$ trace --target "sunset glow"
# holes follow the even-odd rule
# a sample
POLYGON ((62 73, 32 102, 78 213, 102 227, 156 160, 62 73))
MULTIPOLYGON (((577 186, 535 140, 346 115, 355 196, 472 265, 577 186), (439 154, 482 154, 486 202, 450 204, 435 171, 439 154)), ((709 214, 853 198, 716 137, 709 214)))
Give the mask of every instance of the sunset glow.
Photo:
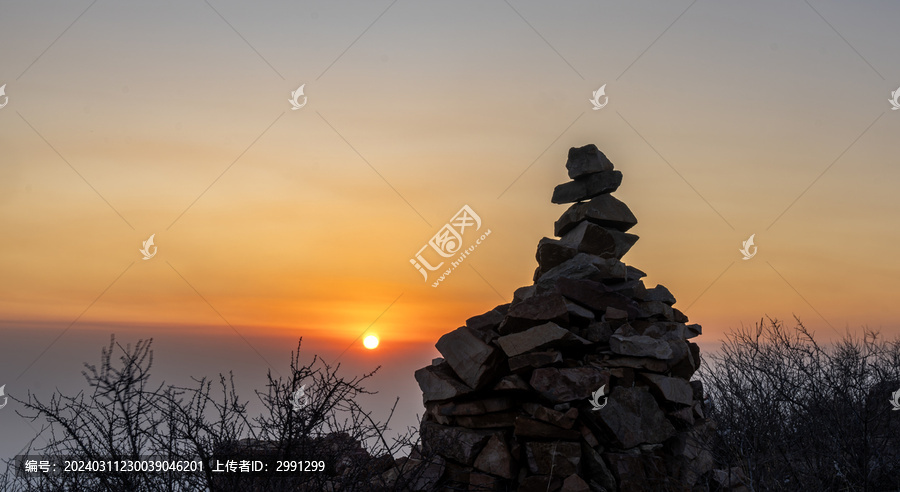
POLYGON ((373 335, 370 335, 364 338, 363 344, 366 348, 371 350, 376 348, 379 344, 379 338, 373 335))

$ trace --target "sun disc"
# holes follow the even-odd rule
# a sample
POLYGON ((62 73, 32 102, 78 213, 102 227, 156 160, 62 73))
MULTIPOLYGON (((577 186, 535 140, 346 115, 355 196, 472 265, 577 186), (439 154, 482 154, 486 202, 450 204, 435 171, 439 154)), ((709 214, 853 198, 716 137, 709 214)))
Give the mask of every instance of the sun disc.
POLYGON ((379 339, 375 336, 374 335, 370 335, 364 338, 363 345, 368 349, 373 349, 377 347, 379 343, 379 339))

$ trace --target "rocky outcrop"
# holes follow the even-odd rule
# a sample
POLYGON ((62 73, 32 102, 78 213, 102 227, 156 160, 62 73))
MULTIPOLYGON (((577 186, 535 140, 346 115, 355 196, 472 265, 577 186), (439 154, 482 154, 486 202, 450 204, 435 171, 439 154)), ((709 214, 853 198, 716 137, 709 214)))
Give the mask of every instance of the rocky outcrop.
POLYGON ((713 462, 707 446, 715 425, 704 418, 702 385, 689 379, 700 366, 699 347, 689 340, 702 333, 699 325, 689 324, 687 316, 674 307, 675 297, 663 286, 647 288, 641 280, 646 274, 620 261, 639 238, 628 232, 638 222, 626 205, 609 194, 618 189, 623 176, 595 145, 570 149, 567 167, 571 181, 555 187, 552 203, 573 203, 554 224, 558 239, 544 238, 538 244, 533 284, 515 291, 512 302, 468 319, 465 325, 441 337, 436 346, 444 357, 416 372, 427 409, 421 425, 422 449, 445 466, 429 485, 434 489, 477 490, 691 491, 700 482, 730 483, 719 470, 712 472, 713 462))

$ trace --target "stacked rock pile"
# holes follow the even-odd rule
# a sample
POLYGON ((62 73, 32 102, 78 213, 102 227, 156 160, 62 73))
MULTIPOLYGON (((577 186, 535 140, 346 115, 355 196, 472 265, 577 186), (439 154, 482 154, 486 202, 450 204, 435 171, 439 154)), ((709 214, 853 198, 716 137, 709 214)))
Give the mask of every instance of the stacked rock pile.
POLYGON ((693 490, 714 464, 706 445, 715 425, 704 417, 702 384, 690 380, 700 364, 699 346, 688 341, 702 331, 674 306, 676 298, 662 285, 647 289, 641 280, 645 273, 620 261, 639 238, 628 231, 638 222, 627 206, 610 194, 620 186, 622 175, 595 145, 570 149, 566 165, 571 181, 555 187, 552 203, 573 203, 554 224, 558 239, 544 238, 538 243, 534 284, 515 291, 512 302, 466 320, 466 325, 442 336, 436 345, 442 356, 414 374, 424 394, 426 411, 421 424, 422 453, 431 455, 443 467, 437 487, 449 490, 608 491, 693 490))

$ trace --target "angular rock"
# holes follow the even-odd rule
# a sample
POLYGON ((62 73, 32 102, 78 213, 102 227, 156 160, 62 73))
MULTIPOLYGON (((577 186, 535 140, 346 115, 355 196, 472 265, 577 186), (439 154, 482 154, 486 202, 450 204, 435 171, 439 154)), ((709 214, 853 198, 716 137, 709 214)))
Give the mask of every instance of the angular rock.
POLYGON ((529 411, 535 419, 542 421, 563 429, 571 429, 579 415, 578 408, 571 408, 564 413, 556 410, 539 405, 537 405, 534 409, 529 411))
POLYGON ((582 464, 585 469, 584 476, 589 477, 591 481, 596 482, 608 491, 613 492, 617 490, 616 480, 609 469, 600 453, 584 443, 582 445, 582 464))
POLYGON ((487 473, 509 479, 513 478, 513 460, 502 437, 498 435, 494 435, 489 440, 476 459, 474 463, 474 467, 487 473))
POLYGON ((508 363, 510 372, 517 372, 523 369, 531 369, 543 367, 559 363, 563 361, 562 355, 559 351, 553 350, 532 352, 509 358, 508 363))
POLYGON ((437 455, 427 461, 416 459, 410 459, 407 465, 407 469, 417 470, 417 473, 413 474, 411 482, 409 484, 409 488, 414 491, 423 491, 434 490, 437 483, 443 475, 446 467, 445 461, 441 456, 437 455))
POLYGON ((599 282, 585 279, 561 278, 556 281, 556 287, 562 296, 577 302, 597 312, 605 311, 610 306, 628 313, 628 319, 634 319, 638 313, 638 304, 629 298, 614 292, 609 292, 605 285, 599 282))
POLYGON ((689 319, 686 315, 676 308, 672 308, 673 316, 674 321, 681 323, 686 323, 690 320, 689 319))
POLYGON ((608 344, 610 337, 612 334, 612 330, 608 322, 603 321, 601 322, 596 322, 592 323, 586 328, 580 331, 581 336, 591 342, 597 343, 608 344))
POLYGON ((608 307, 604 313, 603 320, 611 322, 614 321, 626 321, 628 318, 628 312, 614 307, 608 307))
POLYGON ((525 443, 526 459, 529 470, 535 474, 565 477, 578 472, 581 456, 581 448, 578 442, 557 441, 555 442, 529 442, 525 443))
POLYGON ((505 335, 511 333, 549 321, 564 323, 568 322, 568 310, 565 299, 553 289, 535 289, 512 302, 506 318, 499 328, 500 334, 505 335))
POLYGON ((674 312, 673 308, 661 301, 646 301, 639 304, 639 312, 638 317, 646 319, 650 319, 671 321, 675 321, 674 312))
POLYGON ((685 407, 672 412, 669 412, 668 415, 673 422, 680 428, 690 427, 690 426, 694 425, 695 421, 694 415, 691 407, 685 407))
POLYGON ((570 331, 552 322, 548 322, 521 332, 503 336, 496 340, 507 356, 512 357, 539 349, 550 347, 573 346, 585 345, 590 343, 570 331))
POLYGON ((657 301, 664 302, 670 306, 677 302, 675 298, 667 288, 659 284, 657 286, 651 289, 646 289, 646 293, 643 300, 648 301, 657 301))
POLYGON ((539 241, 535 257, 541 270, 545 272, 572 258, 580 252, 575 247, 563 243, 559 240, 544 237, 539 241))
POLYGON ((594 144, 591 144, 578 148, 573 147, 569 149, 566 165, 569 177, 575 179, 586 175, 604 171, 612 171, 614 167, 605 154, 601 151, 594 144))
MULTIPOLYGON (((579 252, 591 254, 603 258, 610 258, 621 259, 638 240, 638 236, 631 234, 603 227, 590 222, 585 221, 578 224, 559 239, 559 247, 573 249, 579 252)), ((560 255, 558 264, 575 256, 560 255)))
POLYGON ((690 325, 686 325, 686 331, 685 338, 693 338, 702 334, 702 329, 701 325, 697 324, 692 324, 690 325))
POLYGON ((646 273, 636 268, 631 266, 627 266, 626 269, 627 270, 626 279, 628 281, 634 280, 638 280, 644 277, 646 277, 646 273))
POLYGON ((550 440, 561 439, 576 441, 581 437, 581 433, 577 430, 569 429, 565 429, 543 422, 523 416, 518 416, 515 421, 515 426, 514 435, 519 438, 532 439, 546 439, 550 440))
POLYGON ((667 490, 660 487, 665 481, 665 469, 663 461, 658 457, 650 455, 635 455, 620 453, 604 453, 604 458, 609 462, 611 471, 618 481, 618 490, 622 492, 645 492, 649 490, 667 490))
POLYGON ((444 457, 466 465, 471 465, 491 437, 496 432, 468 429, 461 427, 451 427, 429 422, 424 422, 421 427, 422 442, 430 447, 424 450, 428 453, 435 452, 444 457))
POLYGON ((576 474, 572 474, 563 481, 562 489, 568 492, 591 492, 590 488, 587 483, 576 474))
POLYGON ((684 432, 679 433, 676 437, 667 442, 668 454, 674 457, 672 465, 675 469, 675 477, 689 486, 694 485, 701 476, 712 470, 715 462, 711 452, 711 442, 715 432, 715 425, 711 422, 703 422, 684 432))
POLYGON ((537 270, 534 281, 541 285, 550 285, 563 278, 576 279, 602 280, 614 278, 626 279, 627 273, 626 265, 620 261, 613 258, 605 259, 585 253, 580 253, 571 259, 547 271, 537 270))
POLYGON ((590 310, 575 303, 566 301, 566 306, 570 322, 581 325, 583 326, 595 320, 595 314, 590 310))
POLYGON ((693 374, 700 368, 700 353, 698 345, 690 342, 688 342, 688 354, 678 362, 671 368, 672 375, 689 381, 693 374))
POLYGON ((605 194, 596 197, 587 202, 576 203, 569 207, 554 224, 554 232, 557 237, 562 236, 581 222, 586 221, 623 232, 628 230, 637 224, 637 220, 630 210, 625 204, 609 194, 605 194))
POLYGON ((502 355, 493 347, 485 343, 474 330, 467 327, 462 327, 442 336, 436 344, 436 348, 440 351, 446 361, 463 382, 473 389, 480 389, 492 381, 501 369, 503 361, 502 355))
POLYGON ((448 364, 445 362, 435 366, 428 366, 418 370, 415 373, 415 377, 423 393, 423 402, 427 403, 430 401, 451 399, 471 392, 472 389, 459 380, 448 364))
POLYGON ((546 399, 555 403, 564 403, 589 398, 592 392, 596 391, 601 385, 608 384, 609 380, 609 372, 590 366, 572 368, 541 368, 533 371, 530 381, 531 386, 546 399))
POLYGON ((598 446, 599 442, 591 431, 583 424, 580 428, 582 435, 582 439, 583 445, 592 448, 598 446))
POLYGON ((689 382, 683 379, 655 374, 644 374, 643 378, 649 382, 651 391, 666 401, 690 406, 693 402, 693 391, 689 382))
POLYGON ((659 340, 644 335, 626 337, 614 334, 610 339, 610 349, 616 354, 634 357, 649 357, 662 360, 667 360, 673 357, 673 350, 667 341, 659 340))
POLYGON ((601 410, 590 414, 623 448, 628 449, 644 443, 652 444, 661 443, 675 434, 675 430, 647 388, 636 387, 630 388, 614 387, 608 398, 608 404, 601 410))
POLYGON ((495 331, 503 319, 508 310, 509 304, 498 306, 482 315, 474 316, 466 320, 466 326, 476 331, 492 330, 495 331))
POLYGON ((569 182, 561 184, 555 187, 551 200, 552 203, 560 204, 576 202, 589 199, 602 194, 616 191, 622 182, 622 173, 613 169, 612 171, 604 171, 584 176, 569 182))

